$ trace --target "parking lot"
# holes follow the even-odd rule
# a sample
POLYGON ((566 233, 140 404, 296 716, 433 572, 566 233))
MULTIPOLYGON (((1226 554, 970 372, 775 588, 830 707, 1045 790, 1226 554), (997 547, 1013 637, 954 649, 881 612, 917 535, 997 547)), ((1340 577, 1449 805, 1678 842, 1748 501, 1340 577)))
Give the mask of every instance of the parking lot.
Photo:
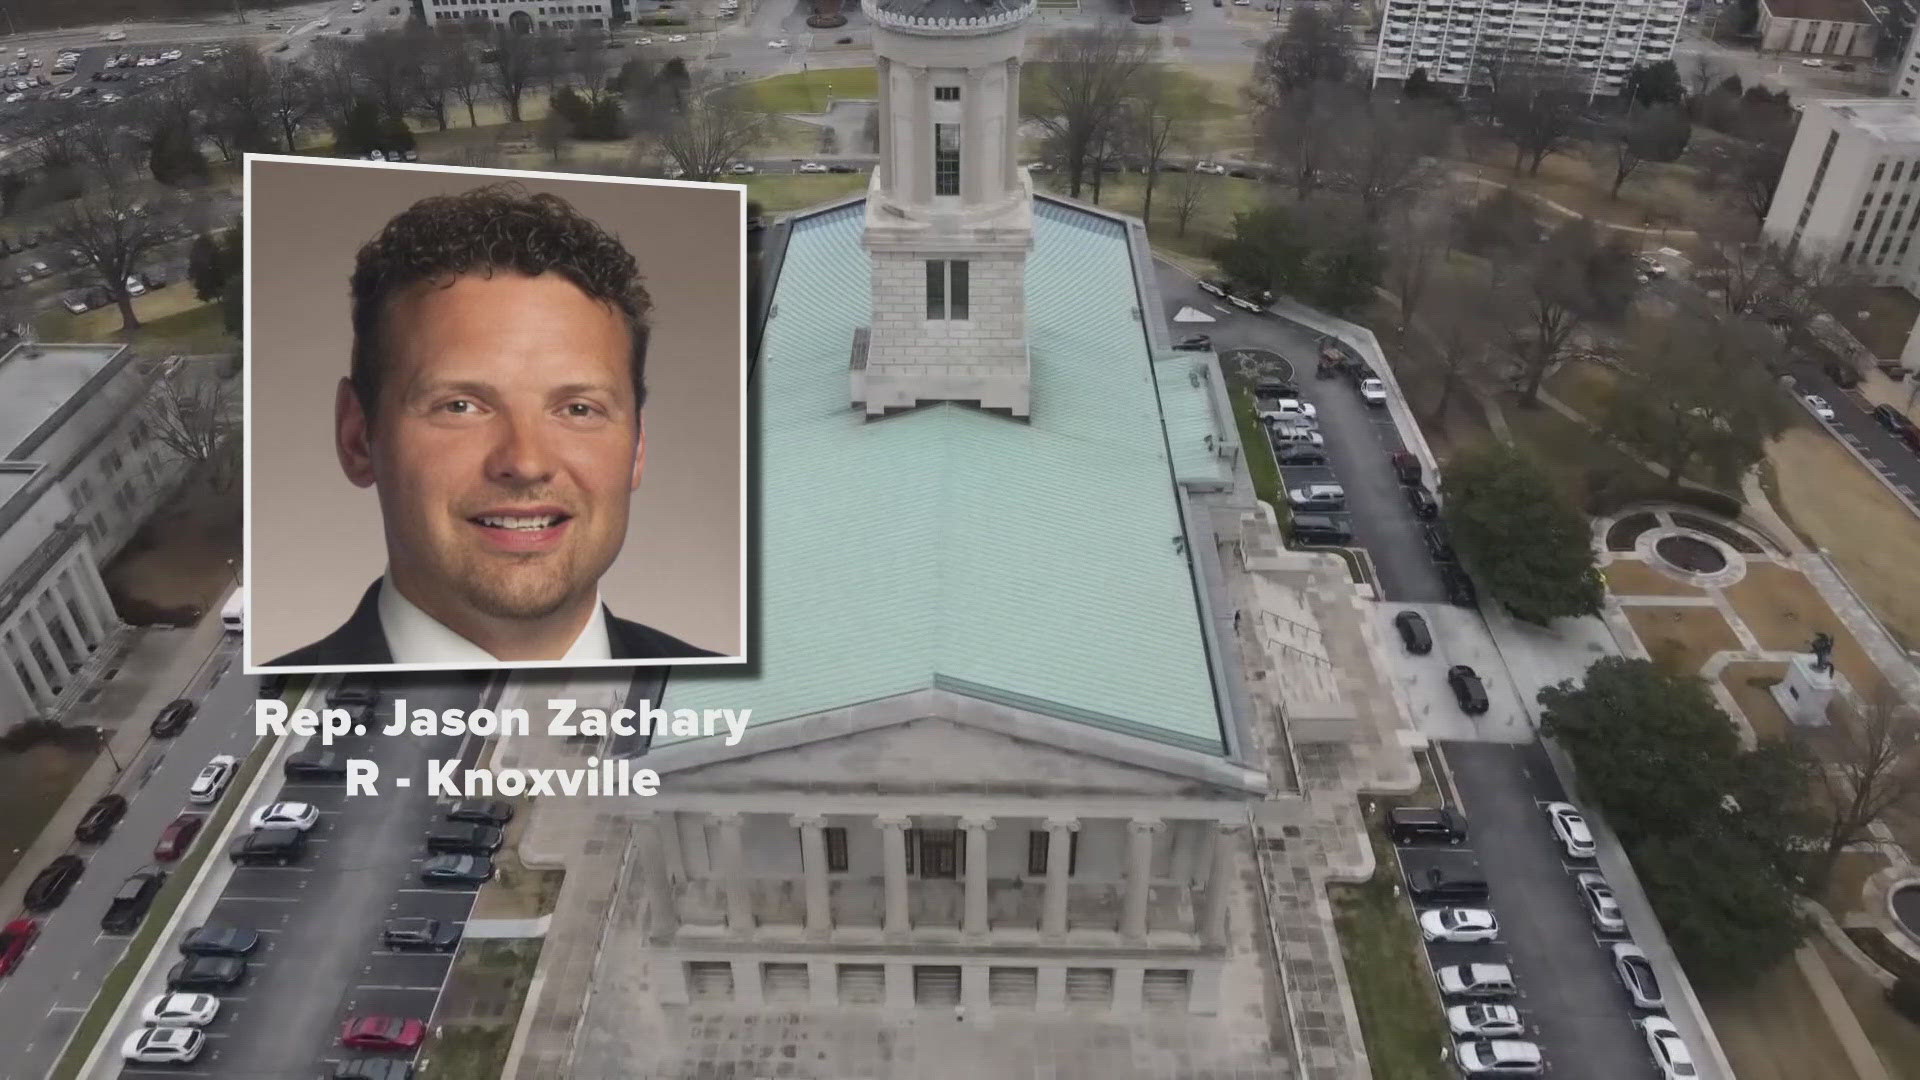
MULTIPOLYGON (((1609 946, 1627 937, 1598 935, 1573 880, 1578 873, 1597 870, 1592 860, 1570 861, 1552 833, 1543 806, 1566 797, 1539 745, 1506 745, 1474 742, 1441 744, 1438 753, 1456 796, 1452 806, 1468 819, 1469 839, 1461 845, 1396 845, 1402 869, 1440 852, 1442 858, 1476 860, 1492 892, 1489 904, 1500 928, 1496 941, 1483 944, 1428 943, 1430 968, 1476 962, 1508 965, 1519 993, 1505 1002, 1517 1006, 1528 1032, 1521 1037, 1540 1044, 1551 1076, 1576 1080, 1635 1080, 1658 1075, 1633 1021, 1636 1014, 1613 971, 1609 946)), ((1464 998, 1447 1000, 1448 1005, 1468 1003, 1464 998)))
MULTIPOLYGON (((208 1047, 192 1065, 192 1075, 243 1078, 319 1075, 323 1064, 364 1053, 338 1047, 342 1025, 352 1016, 387 1015, 430 1021, 453 960, 452 954, 397 953, 382 948, 381 931, 388 919, 422 916, 464 926, 476 889, 422 886, 418 878, 428 826, 440 808, 425 792, 426 762, 456 756, 471 765, 484 743, 480 740, 385 738, 374 735, 337 742, 332 749, 377 760, 386 785, 377 798, 347 799, 342 783, 267 783, 246 812, 273 801, 302 801, 320 809, 305 856, 294 866, 233 868, 207 916, 182 920, 181 932, 201 924, 260 930, 263 944, 248 960, 246 980, 222 998, 222 1012, 207 1029, 208 1047), (412 788, 391 788, 392 777, 413 777, 412 788)), ((397 690, 392 680, 377 714, 383 724, 395 692, 420 708, 472 708, 479 686, 422 676, 397 690)), ((164 957, 137 996, 142 1002, 159 993, 172 957, 164 957)), ((128 1077, 180 1076, 178 1067, 126 1065, 119 1074, 128 1077)))

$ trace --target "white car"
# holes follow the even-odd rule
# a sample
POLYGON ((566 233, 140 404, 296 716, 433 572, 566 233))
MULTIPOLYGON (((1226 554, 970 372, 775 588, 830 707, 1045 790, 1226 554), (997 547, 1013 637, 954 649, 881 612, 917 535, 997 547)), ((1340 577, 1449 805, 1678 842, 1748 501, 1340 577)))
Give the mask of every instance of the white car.
POLYGON ((1298 421, 1317 422, 1317 409, 1314 405, 1291 398, 1279 398, 1259 412, 1259 416, 1262 420, 1273 422, 1293 422, 1298 421))
POLYGON ((789 42, 785 39, 776 39, 768 41, 767 46, 770 49, 784 49, 789 47, 789 42))
POLYGON ((1512 995, 1514 984, 1510 969, 1502 964, 1463 964, 1443 966, 1437 970, 1436 977, 1442 993, 1447 996, 1490 997, 1503 997, 1512 995))
POLYGON ((1358 390, 1365 404, 1372 406, 1385 406, 1387 402, 1387 394, 1382 380, 1375 378, 1363 379, 1358 390))
POLYGON ((206 1038, 199 1029, 184 1027, 149 1027, 136 1032, 128 1037, 122 1047, 123 1058, 130 1062, 145 1064, 183 1064, 193 1062, 201 1052, 206 1038))
POLYGON ((148 1002, 142 1013, 142 1023, 149 1026, 203 1027, 212 1022, 220 1010, 220 1000, 207 993, 167 993, 156 996, 148 1002))
POLYGON ((62 305, 71 313, 78 315, 90 310, 87 304, 76 295, 70 294, 62 298, 62 305))
POLYGON ((1611 947, 1616 975, 1628 992, 1635 1007, 1642 1009, 1664 1009, 1664 996, 1649 960, 1639 947, 1631 943, 1619 943, 1611 947))
POLYGON ((1488 1076, 1509 1077, 1542 1075, 1544 1067, 1544 1058, 1538 1045, 1530 1042, 1514 1040, 1465 1040, 1456 1046, 1456 1061, 1465 1076, 1488 1076))
POLYGON ((1423 936, 1428 942, 1441 941, 1457 943, 1472 943, 1492 941, 1498 934, 1498 923, 1491 911, 1475 908, 1441 908, 1420 912, 1419 921, 1423 936))
POLYGON ((666 39, 668 43, 684 43, 688 40, 688 36, 684 34, 669 35, 666 39))
POLYGON ((1663 1080, 1690 1080, 1698 1075, 1689 1050, 1674 1024, 1667 1017, 1651 1016, 1635 1021, 1642 1031, 1651 1054, 1663 1080))
POLYGON ((198 804, 207 804, 217 802, 231 782, 237 768, 237 759, 231 755, 216 755, 200 772, 189 788, 188 801, 198 804))
POLYGON ((1832 422, 1837 418, 1829 402, 1821 396, 1809 394, 1804 399, 1808 406, 1818 418, 1824 421, 1832 422))
POLYGON ((7 95, 4 99, 4 104, 16 104, 25 100, 24 95, 16 92, 7 95))
POLYGON ((356 14, 365 10, 365 4, 360 0, 356 0, 350 7, 350 12, 356 14))
POLYGON ((316 22, 315 27, 317 29, 327 29, 330 25, 330 19, 326 18, 322 18, 316 22))
POLYGON ((653 39, 649 37, 640 37, 635 40, 635 44, 638 46, 649 46, 653 43, 653 39))
POLYGON ((1227 171, 1226 166, 1209 161, 1201 161, 1194 166, 1194 172, 1210 175, 1224 175, 1227 171))
POLYGON ((122 30, 114 30, 109 32, 105 36, 105 40, 112 42, 117 42, 126 40, 127 36, 126 32, 122 30))
POLYGON ((1802 66, 1813 68, 1820 68, 1825 66, 1823 60, 1815 58, 1804 59, 1800 62, 1802 66))
POLYGON ((822 164, 813 162, 808 162, 801 165, 798 171, 801 173, 825 173, 828 171, 826 166, 822 164))
POLYGON ((1598 932, 1608 934, 1624 933, 1627 928, 1623 915, 1614 893, 1601 874, 1594 872, 1585 872, 1576 876, 1576 884, 1587 906, 1592 923, 1598 932))
POLYGON ((736 163, 731 165, 728 171, 732 174, 739 175, 748 175, 753 174, 757 171, 753 165, 746 163, 736 163))
POLYGON ((1449 1029, 1455 1035, 1497 1038, 1518 1035, 1524 1030, 1518 1011, 1514 1006, 1502 1004, 1471 1004, 1454 1006, 1447 1009, 1449 1029))
POLYGON ((1595 854, 1594 839, 1582 815, 1571 803, 1556 802, 1545 805, 1554 833, 1570 859, 1592 859, 1595 854))
POLYGON ((125 279, 124 286, 128 296, 133 297, 141 296, 147 291, 145 285, 136 277, 129 276, 125 279))
POLYGON ((289 828, 304 832, 310 830, 317 821, 319 812, 314 805, 297 802, 279 802, 258 809, 250 820, 250 829, 255 830, 274 828, 289 828))

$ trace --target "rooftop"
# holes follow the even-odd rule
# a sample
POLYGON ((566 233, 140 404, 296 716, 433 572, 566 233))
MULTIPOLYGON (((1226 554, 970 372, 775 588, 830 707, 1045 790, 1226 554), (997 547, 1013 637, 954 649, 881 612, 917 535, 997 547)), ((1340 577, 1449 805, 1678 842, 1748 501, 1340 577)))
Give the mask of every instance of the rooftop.
POLYGON ((1010 14, 1032 6, 1033 0, 866 0, 867 4, 886 13, 914 19, 983 19, 1010 14))
POLYGON ((1880 20, 1864 0, 1761 0, 1770 16, 1776 19, 1813 20, 1828 22, 1879 24, 1880 20))
POLYGON ((126 348, 117 344, 41 344, 31 347, 37 355, 29 355, 29 346, 18 344, 0 356, 0 458, 13 459, 44 437, 43 427, 63 414, 69 405, 78 406, 80 392, 126 348))
POLYGON ((1817 101, 1815 105, 1830 111, 1838 124, 1843 125, 1869 138, 1891 143, 1905 143, 1920 142, 1920 100, 1901 98, 1884 99, 1836 99, 1817 101))
POLYGON ((667 708, 751 708, 758 725, 936 687, 1205 752, 1222 753, 1222 741, 1194 584, 1183 550, 1173 471, 1196 469, 1190 444, 1200 437, 1191 386, 1180 362, 1157 374, 1144 337, 1129 241, 1120 221, 1039 199, 1027 279, 1033 413, 1026 423, 947 403, 871 422, 849 406, 848 349, 855 329, 869 319, 870 264, 861 242, 865 207, 858 200, 792 223, 756 375, 761 445, 756 670, 731 675, 716 667, 676 673, 665 696, 667 708), (1177 392, 1163 428, 1160 386, 1177 392))

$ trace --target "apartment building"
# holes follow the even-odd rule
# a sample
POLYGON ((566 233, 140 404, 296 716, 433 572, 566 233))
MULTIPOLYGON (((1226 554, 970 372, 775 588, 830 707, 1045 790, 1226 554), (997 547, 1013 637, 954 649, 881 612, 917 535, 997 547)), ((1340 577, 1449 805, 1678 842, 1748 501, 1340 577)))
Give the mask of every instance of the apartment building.
POLYGON ((1920 290, 1920 252, 1913 249, 1916 226, 1920 226, 1920 102, 1905 98, 1808 101, 1764 227, 1767 239, 1806 253, 1835 259, 1873 283, 1920 290))
POLYGON ((1376 49, 1374 81, 1404 79, 1421 68, 1432 81, 1466 88, 1486 82, 1488 68, 1495 64, 1526 63, 1561 69, 1578 79, 1590 97, 1619 93, 1635 65, 1671 59, 1682 23, 1686 0, 1388 0, 1376 49))

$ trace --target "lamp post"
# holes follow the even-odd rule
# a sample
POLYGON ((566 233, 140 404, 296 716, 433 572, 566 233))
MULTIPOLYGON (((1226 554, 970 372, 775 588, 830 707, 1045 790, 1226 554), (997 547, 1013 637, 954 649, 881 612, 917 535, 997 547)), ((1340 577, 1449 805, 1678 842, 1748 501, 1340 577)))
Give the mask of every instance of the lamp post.
POLYGON ((106 753, 115 770, 116 775, 124 771, 123 767, 114 753, 111 744, 111 733, 104 728, 96 727, 93 730, 99 745, 99 749, 106 753))

